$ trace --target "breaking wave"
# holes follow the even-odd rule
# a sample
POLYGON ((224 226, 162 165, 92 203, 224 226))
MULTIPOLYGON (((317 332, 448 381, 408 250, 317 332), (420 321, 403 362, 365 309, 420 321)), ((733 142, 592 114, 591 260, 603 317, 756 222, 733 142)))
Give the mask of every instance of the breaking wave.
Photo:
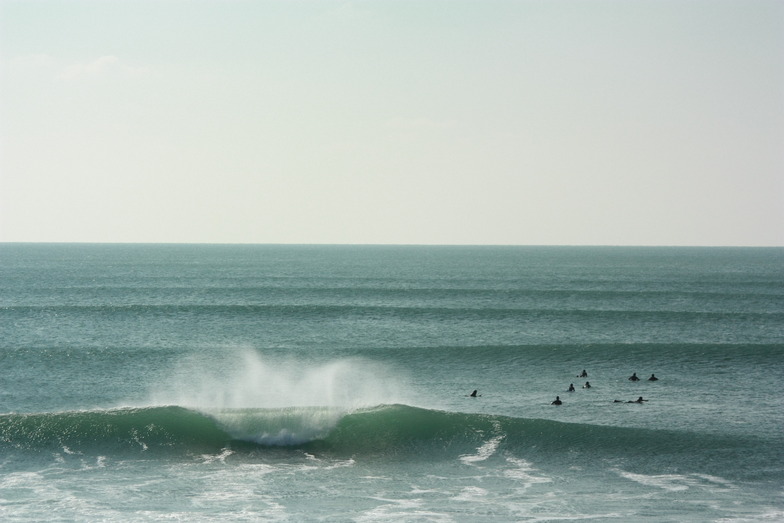
POLYGON ((87 454, 170 454, 174 456, 231 449, 235 451, 265 452, 274 449, 294 449, 307 452, 352 456, 391 456, 433 459, 461 457, 469 461, 481 461, 500 451, 522 456, 535 454, 601 457, 633 456, 703 455, 706 449, 716 452, 737 452, 754 445, 741 439, 670 431, 565 423, 547 420, 440 411, 401 405, 384 405, 347 412, 333 407, 312 407, 223 409, 207 412, 175 406, 166 406, 46 413, 0 415, 0 449, 45 452, 67 449, 71 452, 87 454))

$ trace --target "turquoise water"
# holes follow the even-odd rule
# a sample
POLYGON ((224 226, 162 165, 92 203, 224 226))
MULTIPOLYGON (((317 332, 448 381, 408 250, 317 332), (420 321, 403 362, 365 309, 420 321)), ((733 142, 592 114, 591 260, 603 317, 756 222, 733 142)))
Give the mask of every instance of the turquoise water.
POLYGON ((276 521, 546 521, 565 519, 691 521, 770 521, 784 518, 784 299, 784 249, 676 248, 98 245, 0 244, 0 519, 9 520, 97 520, 142 521, 166 519, 276 521))

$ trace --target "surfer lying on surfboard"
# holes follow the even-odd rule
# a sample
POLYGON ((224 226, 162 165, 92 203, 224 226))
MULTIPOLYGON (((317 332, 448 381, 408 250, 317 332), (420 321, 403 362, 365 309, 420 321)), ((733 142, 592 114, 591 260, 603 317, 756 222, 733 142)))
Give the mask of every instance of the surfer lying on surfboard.
MULTIPOLYGON (((627 403, 641 403, 649 401, 642 398, 644 397, 640 396, 637 400, 632 400, 624 402, 627 403)), ((614 403, 623 403, 623 401, 621 400, 614 400, 614 403)))

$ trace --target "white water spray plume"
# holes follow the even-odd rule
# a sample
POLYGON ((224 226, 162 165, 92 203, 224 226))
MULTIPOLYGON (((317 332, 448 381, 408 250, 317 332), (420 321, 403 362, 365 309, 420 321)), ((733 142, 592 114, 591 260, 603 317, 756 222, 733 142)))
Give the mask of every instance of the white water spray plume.
POLYGON ((226 409, 263 408, 275 409, 316 406, 347 410, 384 404, 405 403, 405 379, 390 369, 379 364, 360 359, 352 358, 315 363, 292 359, 283 360, 264 357, 255 351, 246 349, 238 358, 205 361, 197 359, 190 359, 180 363, 167 383, 161 383, 151 395, 153 404, 176 405, 205 410, 226 409))

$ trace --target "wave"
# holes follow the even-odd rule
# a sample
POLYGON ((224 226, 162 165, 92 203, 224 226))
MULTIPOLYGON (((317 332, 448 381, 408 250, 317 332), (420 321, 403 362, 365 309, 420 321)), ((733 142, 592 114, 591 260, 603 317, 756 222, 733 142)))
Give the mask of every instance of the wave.
POLYGON ((663 304, 657 307, 635 303, 625 308, 614 308, 617 304, 597 308, 595 304, 582 306, 554 304, 547 306, 473 306, 457 305, 449 306, 415 305, 394 306, 384 305, 360 305, 350 303, 346 304, 141 304, 83 305, 0 305, 0 310, 6 314, 25 315, 46 313, 60 315, 88 315, 98 317, 128 317, 173 315, 185 317, 219 316, 236 318, 249 317, 256 318, 261 317, 295 319, 380 318, 410 320, 496 321, 526 319, 559 319, 577 321, 585 321, 601 319, 680 321, 727 321, 784 320, 784 313, 766 303, 755 310, 738 310, 732 307, 721 310, 693 310, 663 304))
POLYGON ((0 416, 0 443, 2 447, 23 450, 49 450, 65 448, 76 452, 144 451, 163 448, 175 449, 203 447, 221 447, 230 438, 213 419, 198 412, 180 407, 167 406, 165 407, 123 408, 102 410, 21 414, 6 414, 0 416))
MULTIPOLYGON (((183 454, 213 452, 228 448, 255 452, 285 448, 315 453, 357 456, 392 456, 409 455, 428 458, 468 456, 480 449, 509 452, 520 455, 577 453, 594 458, 602 454, 616 456, 704 453, 705 449, 736 452, 743 447, 754 448, 753 443, 731 438, 670 431, 565 423, 548 420, 440 411, 402 405, 385 405, 347 412, 329 407, 294 407, 278 409, 226 409, 204 412, 177 406, 169 406, 46 413, 0 415, 0 449, 47 452, 63 450, 75 453, 156 453, 183 454)), ((481 452, 477 459, 485 459, 481 452)))

